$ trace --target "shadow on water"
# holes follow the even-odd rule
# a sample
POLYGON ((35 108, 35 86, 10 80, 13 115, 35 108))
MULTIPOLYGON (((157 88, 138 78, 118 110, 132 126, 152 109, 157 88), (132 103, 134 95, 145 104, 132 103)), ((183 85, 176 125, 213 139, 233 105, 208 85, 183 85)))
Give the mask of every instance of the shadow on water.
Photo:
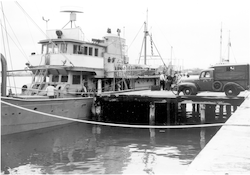
POLYGON ((74 174, 86 173, 95 174, 127 174, 131 173, 136 174, 141 173, 145 174, 166 173, 183 173, 191 162, 205 145, 213 136, 218 131, 219 127, 188 129, 139 129, 101 126, 79 123, 73 123, 67 125, 39 130, 31 132, 2 136, 2 142, 1 169, 5 174, 14 173, 57 174, 67 173, 74 174))

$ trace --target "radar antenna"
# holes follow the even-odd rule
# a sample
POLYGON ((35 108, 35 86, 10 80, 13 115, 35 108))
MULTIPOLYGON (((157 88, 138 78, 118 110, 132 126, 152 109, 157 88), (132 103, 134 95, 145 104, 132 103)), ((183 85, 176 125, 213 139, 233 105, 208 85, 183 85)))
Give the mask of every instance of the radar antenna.
POLYGON ((65 28, 70 22, 71 24, 71 29, 72 27, 72 23, 76 21, 76 13, 83 13, 83 11, 81 7, 61 7, 61 12, 65 12, 70 13, 70 19, 68 23, 62 28, 65 28))

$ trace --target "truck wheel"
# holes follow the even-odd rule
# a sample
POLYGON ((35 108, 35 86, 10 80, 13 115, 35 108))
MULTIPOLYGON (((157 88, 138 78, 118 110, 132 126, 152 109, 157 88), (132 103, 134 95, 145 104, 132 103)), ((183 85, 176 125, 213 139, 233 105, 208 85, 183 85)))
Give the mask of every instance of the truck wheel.
POLYGON ((213 90, 219 92, 217 91, 221 91, 223 85, 222 84, 220 81, 215 81, 214 83, 213 81, 212 88, 213 90))
POLYGON ((238 89, 237 91, 236 88, 233 86, 227 86, 227 88, 226 86, 224 90, 227 97, 236 97, 239 93, 238 89))
POLYGON ((183 90, 183 94, 186 95, 195 95, 192 89, 193 88, 187 87, 186 86, 183 90))

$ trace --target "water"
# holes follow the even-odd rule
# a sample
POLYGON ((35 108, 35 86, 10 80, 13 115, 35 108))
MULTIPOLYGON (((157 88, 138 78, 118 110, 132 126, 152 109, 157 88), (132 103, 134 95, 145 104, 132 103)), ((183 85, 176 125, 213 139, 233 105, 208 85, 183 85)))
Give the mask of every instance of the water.
POLYGON ((219 128, 217 127, 208 128, 182 129, 141 129, 101 126, 79 123, 71 123, 71 124, 11 135, 1 136, 2 144, 1 167, 2 173, 23 174, 183 174, 187 170, 188 166, 205 145, 213 136, 219 128))

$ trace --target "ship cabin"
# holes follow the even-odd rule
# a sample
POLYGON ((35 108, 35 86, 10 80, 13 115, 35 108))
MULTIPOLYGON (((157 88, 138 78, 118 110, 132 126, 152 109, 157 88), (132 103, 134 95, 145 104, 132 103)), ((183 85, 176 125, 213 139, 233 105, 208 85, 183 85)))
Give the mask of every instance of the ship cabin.
POLYGON ((83 31, 79 28, 75 28, 56 30, 47 30, 47 39, 39 41, 41 48, 41 54, 32 53, 30 57, 30 61, 28 65, 29 68, 34 74, 31 85, 25 85, 30 88, 29 92, 33 94, 43 95, 47 92, 44 91, 48 84, 49 83, 54 85, 58 89, 62 91, 69 96, 79 94, 78 92, 83 88, 83 84, 87 88, 87 92, 91 92, 102 91, 104 86, 108 84, 110 86, 109 90, 114 90, 114 86, 111 87, 111 83, 110 79, 113 79, 115 75, 115 64, 128 62, 128 58, 125 53, 125 40, 118 35, 116 35, 109 33, 102 39, 92 39, 92 42, 85 42, 83 31))

